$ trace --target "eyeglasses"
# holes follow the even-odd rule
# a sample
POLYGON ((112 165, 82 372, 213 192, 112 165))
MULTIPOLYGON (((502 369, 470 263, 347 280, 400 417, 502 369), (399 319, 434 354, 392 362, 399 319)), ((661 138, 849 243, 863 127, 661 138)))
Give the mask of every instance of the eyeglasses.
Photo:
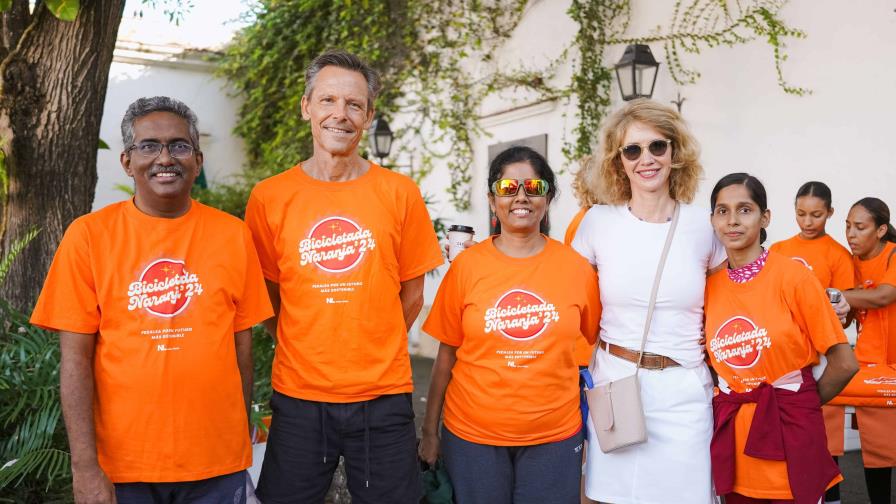
POLYGON ((188 158, 194 153, 194 148, 191 144, 181 141, 172 142, 167 144, 153 141, 144 141, 129 147, 127 151, 135 150, 142 156, 150 158, 155 158, 159 156, 164 148, 168 149, 169 154, 172 158, 183 159, 188 158))
MULTIPOLYGON (((637 161, 643 153, 644 145, 635 143, 631 143, 620 148, 619 150, 624 158, 630 161, 637 161)), ((669 146, 673 140, 663 139, 652 140, 649 144, 645 145, 652 156, 661 157, 665 155, 669 146)))
POLYGON ((526 195, 539 197, 546 196, 549 190, 549 183, 543 179, 527 179, 523 180, 511 179, 499 179, 492 184, 492 191, 495 196, 513 196, 517 195, 521 186, 523 187, 526 195))

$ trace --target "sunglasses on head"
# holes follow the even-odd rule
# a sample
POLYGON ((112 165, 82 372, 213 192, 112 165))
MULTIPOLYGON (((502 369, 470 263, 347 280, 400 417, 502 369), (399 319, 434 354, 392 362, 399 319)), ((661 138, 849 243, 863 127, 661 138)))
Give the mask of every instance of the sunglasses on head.
MULTIPOLYGON (((636 161, 641 157, 644 147, 642 144, 632 143, 624 146, 619 149, 623 157, 630 161, 636 161)), ((658 139, 652 141, 646 145, 648 151, 655 157, 661 157, 665 155, 669 146, 672 141, 665 139, 658 139)))
POLYGON ((492 184, 492 191, 495 196, 513 196, 517 195, 521 186, 522 186, 527 196, 546 196, 549 190, 549 183, 543 179, 527 179, 521 180, 504 178, 496 181, 492 184))

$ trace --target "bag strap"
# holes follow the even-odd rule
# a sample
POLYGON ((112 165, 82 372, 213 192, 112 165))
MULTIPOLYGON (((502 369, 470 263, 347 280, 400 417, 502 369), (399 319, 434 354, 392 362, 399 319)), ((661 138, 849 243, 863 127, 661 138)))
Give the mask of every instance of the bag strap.
POLYGON ((639 355, 638 361, 636 367, 636 376, 641 366, 647 337, 649 331, 656 302, 659 286, 667 256, 670 249, 674 234, 679 218, 680 208, 680 204, 676 202, 672 218, 665 242, 663 250, 660 257, 650 297, 648 307, 639 355))

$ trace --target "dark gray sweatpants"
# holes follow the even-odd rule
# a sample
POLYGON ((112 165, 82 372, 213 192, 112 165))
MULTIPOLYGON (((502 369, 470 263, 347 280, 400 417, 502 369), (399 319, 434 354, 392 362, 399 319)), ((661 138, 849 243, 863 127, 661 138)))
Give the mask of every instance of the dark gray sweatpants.
POLYGON ((473 443, 462 439, 443 427, 441 445, 442 456, 454 489, 456 504, 578 504, 580 500, 580 490, 583 436, 581 431, 568 439, 550 443, 525 446, 495 446, 473 443))

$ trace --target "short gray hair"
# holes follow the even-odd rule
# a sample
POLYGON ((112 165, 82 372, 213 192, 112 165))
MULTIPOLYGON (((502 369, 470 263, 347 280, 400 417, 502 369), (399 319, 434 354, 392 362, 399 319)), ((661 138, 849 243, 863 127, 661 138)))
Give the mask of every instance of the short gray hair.
POLYGON ((195 149, 199 150, 199 142, 198 119, 193 111, 181 101, 165 96, 148 97, 140 98, 130 104, 122 120, 121 127, 122 139, 126 150, 134 144, 134 124, 137 119, 155 112, 169 112, 179 116, 187 121, 191 143, 195 149))
POLYGON ((368 65, 357 56, 344 50, 329 50, 316 57, 307 68, 305 72, 305 85, 304 96, 310 99, 318 73, 327 66, 335 66, 360 73, 366 79, 368 90, 367 106, 369 111, 373 109, 373 104, 381 89, 381 80, 378 72, 368 65))

